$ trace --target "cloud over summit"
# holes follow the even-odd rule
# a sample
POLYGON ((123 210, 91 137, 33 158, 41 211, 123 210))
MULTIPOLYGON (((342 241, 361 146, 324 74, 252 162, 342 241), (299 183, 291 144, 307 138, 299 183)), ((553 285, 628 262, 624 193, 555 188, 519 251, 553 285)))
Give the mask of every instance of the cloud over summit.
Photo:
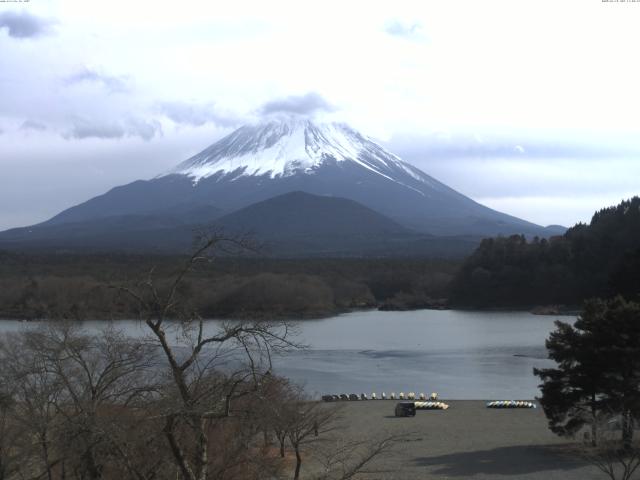
POLYGON ((263 115, 280 114, 288 114, 307 115, 311 116, 320 112, 332 112, 337 109, 319 94, 315 92, 310 92, 303 95, 294 95, 270 101, 262 105, 258 112, 263 115))

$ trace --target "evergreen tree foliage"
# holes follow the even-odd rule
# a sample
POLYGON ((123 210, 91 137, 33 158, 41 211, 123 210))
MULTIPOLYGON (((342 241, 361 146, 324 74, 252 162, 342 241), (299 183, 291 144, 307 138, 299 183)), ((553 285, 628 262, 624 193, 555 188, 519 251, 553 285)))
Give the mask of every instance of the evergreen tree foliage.
POLYGON ((454 305, 477 307, 501 306, 506 307, 527 307, 544 304, 578 305, 585 299, 593 297, 613 298, 618 293, 630 299, 636 298, 640 293, 640 197, 635 197, 616 206, 601 210, 595 213, 589 225, 580 223, 568 230, 564 235, 545 239, 534 238, 529 240, 520 235, 485 239, 463 265, 452 284, 451 298, 454 305))
POLYGON ((611 425, 619 425, 622 432, 622 439, 625 445, 631 445, 634 421, 640 417, 640 304, 626 301, 619 296, 611 300, 592 299, 586 302, 582 313, 574 325, 558 321, 546 344, 550 357, 558 364, 556 368, 534 369, 534 374, 540 377, 542 394, 540 402, 548 419, 550 430, 560 435, 573 435, 586 425, 591 426, 591 438, 595 445, 597 437, 596 425, 602 422, 603 417, 611 419, 611 425))

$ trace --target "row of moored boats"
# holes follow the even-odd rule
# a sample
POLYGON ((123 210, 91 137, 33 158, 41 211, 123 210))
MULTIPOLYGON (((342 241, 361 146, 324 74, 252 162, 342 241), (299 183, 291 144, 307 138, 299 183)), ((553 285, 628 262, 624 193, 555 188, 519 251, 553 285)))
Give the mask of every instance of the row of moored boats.
POLYGON ((536 406, 533 402, 527 401, 505 400, 507 401, 491 401, 486 404, 487 408, 536 408, 536 406))
POLYGON ((379 397, 374 391, 370 396, 364 393, 358 394, 353 393, 349 394, 329 395, 323 395, 322 400, 327 402, 340 401, 380 400, 417 400, 426 401, 428 400, 434 402, 438 400, 438 393, 432 393, 428 397, 423 393, 416 395, 413 391, 406 394, 401 391, 397 396, 395 392, 391 392, 388 397, 384 391, 379 397))
MULTIPOLYGON (((349 394, 329 395, 323 395, 322 400, 326 402, 349 401, 378 400, 403 400, 414 401, 416 409, 423 410, 436 409, 445 410, 449 408, 448 404, 438 401, 438 393, 433 393, 427 397, 424 393, 416 394, 413 392, 406 393, 402 392, 398 393, 392 392, 388 395, 383 391, 379 397, 375 392, 368 395, 364 393, 358 394, 353 393, 349 394)), ((530 401, 510 400, 487 401, 486 408, 502 409, 525 408, 532 409, 536 408, 535 403, 530 401)))

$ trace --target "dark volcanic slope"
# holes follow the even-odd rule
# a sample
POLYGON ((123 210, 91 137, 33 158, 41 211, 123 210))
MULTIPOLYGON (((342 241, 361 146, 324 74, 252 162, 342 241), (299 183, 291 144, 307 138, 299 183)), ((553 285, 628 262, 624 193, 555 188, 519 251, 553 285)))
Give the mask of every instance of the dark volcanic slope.
POLYGON ((124 214, 60 223, 46 222, 35 226, 11 229, 0 233, 0 248, 27 250, 31 249, 46 250, 92 251, 124 251, 157 252, 185 251, 192 247, 193 235, 196 230, 201 230, 203 225, 211 225, 220 215, 220 210, 214 207, 203 205, 197 206, 180 204, 151 213, 124 214))
MULTIPOLYGON (((219 219, 216 224, 228 232, 251 232, 257 240, 264 242, 264 250, 269 253, 288 256, 299 256, 311 252, 316 255, 406 255, 399 249, 425 237, 402 226, 390 219, 352 200, 314 195, 302 192, 290 192, 249 206, 219 219)), ((427 249, 419 247, 416 252, 426 253, 427 249)))
POLYGON ((263 247, 259 254, 290 257, 311 256, 436 256, 457 257, 470 253, 479 242, 479 238, 457 238, 435 237, 414 232, 386 217, 352 200, 312 195, 304 192, 291 192, 249 206, 205 224, 183 223, 171 216, 137 215, 123 215, 84 221, 46 225, 17 229, 0 234, 0 248, 75 251, 122 251, 155 253, 188 252, 192 248, 194 234, 205 231, 207 227, 232 235, 249 233, 263 247))
POLYGON ((253 204, 221 218, 216 222, 229 230, 239 231, 249 229, 264 238, 280 238, 294 236, 341 236, 356 237, 415 236, 415 233, 384 216, 354 201, 342 198, 324 197, 296 191, 253 204))

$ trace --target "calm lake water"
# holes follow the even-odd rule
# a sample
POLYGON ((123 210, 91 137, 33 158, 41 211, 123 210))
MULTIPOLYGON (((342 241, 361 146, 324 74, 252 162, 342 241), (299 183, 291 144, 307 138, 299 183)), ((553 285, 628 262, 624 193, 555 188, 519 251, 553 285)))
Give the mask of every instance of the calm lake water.
MULTIPOLYGON (((438 392, 443 399, 530 399, 538 395, 538 379, 532 375, 532 368, 552 366, 553 362, 546 359, 545 341, 557 318, 570 323, 575 317, 542 316, 521 312, 493 312, 420 310, 408 312, 387 312, 371 311, 351 313, 325 319, 300 322, 300 341, 308 345, 308 349, 274 358, 275 372, 304 385, 309 394, 380 392, 438 392)), ((136 321, 122 321, 117 324, 133 336, 143 335, 145 329, 136 321)), ((0 322, 0 333, 19 330, 32 324, 10 321, 0 322)), ((83 322, 86 329, 100 328, 101 322, 83 322)), ((215 329, 216 322, 211 320, 209 326, 215 329)))

